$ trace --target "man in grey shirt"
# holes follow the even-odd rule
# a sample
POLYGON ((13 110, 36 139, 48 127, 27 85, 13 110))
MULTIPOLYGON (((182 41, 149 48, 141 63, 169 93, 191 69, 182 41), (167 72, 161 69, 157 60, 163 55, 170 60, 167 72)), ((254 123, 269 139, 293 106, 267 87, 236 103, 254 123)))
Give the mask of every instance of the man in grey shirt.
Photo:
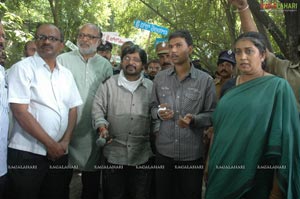
POLYGON ((151 121, 150 106, 152 87, 153 83, 148 79, 144 78, 142 71, 143 67, 147 62, 146 51, 135 45, 126 48, 122 51, 121 60, 122 69, 119 75, 115 75, 103 83, 99 88, 97 92, 93 103, 92 114, 94 124, 94 128, 98 130, 100 137, 106 137, 109 135, 113 137, 104 147, 103 150, 107 168, 104 171, 104 191, 106 199, 121 199, 126 198, 135 199, 144 199, 149 198, 149 183, 151 171, 148 168, 148 160, 152 155, 149 138, 151 121))
POLYGON ((156 187, 157 199, 182 198, 197 199, 201 198, 201 193, 203 170, 203 145, 202 138, 204 129, 211 125, 211 116, 216 104, 216 96, 214 83, 212 78, 207 74, 195 68, 190 62, 190 55, 193 49, 193 45, 191 36, 189 32, 185 30, 173 32, 169 37, 169 53, 174 67, 159 72, 154 80, 152 95, 152 107, 151 111, 153 119, 161 119, 160 127, 156 137, 156 149, 157 147, 156 162, 157 166, 163 165, 165 169, 160 170, 156 170, 156 187))

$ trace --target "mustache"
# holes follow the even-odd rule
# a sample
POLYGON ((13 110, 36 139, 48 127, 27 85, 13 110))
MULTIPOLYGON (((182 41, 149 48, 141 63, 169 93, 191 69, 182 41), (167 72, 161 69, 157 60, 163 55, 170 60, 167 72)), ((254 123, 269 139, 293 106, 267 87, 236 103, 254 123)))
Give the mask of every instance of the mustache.
POLYGON ((129 64, 125 66, 126 69, 131 66, 132 67, 136 68, 134 65, 130 64, 129 64))
POLYGON ((172 64, 169 62, 165 62, 161 65, 164 66, 168 66, 172 64))
POLYGON ((227 71, 223 69, 223 70, 220 71, 220 73, 224 72, 228 73, 228 71, 227 71))
POLYGON ((44 44, 40 47, 43 48, 50 47, 52 50, 53 47, 49 44, 44 44))
POLYGON ((78 43, 79 45, 77 46, 86 46, 90 47, 90 45, 85 42, 80 42, 78 43))

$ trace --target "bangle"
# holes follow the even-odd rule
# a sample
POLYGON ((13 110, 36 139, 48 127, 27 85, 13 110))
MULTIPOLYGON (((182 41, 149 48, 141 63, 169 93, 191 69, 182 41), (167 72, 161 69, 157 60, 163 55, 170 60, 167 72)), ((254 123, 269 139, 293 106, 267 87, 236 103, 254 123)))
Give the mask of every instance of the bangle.
POLYGON ((236 11, 233 12, 239 12, 239 13, 243 12, 249 8, 249 3, 245 8, 241 9, 237 9, 236 11))

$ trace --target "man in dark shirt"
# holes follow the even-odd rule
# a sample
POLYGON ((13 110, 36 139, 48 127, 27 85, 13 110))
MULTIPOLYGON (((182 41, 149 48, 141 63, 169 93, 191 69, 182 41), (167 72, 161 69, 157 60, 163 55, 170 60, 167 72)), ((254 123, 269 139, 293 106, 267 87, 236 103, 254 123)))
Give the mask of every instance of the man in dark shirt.
POLYGON ((157 199, 172 199, 181 198, 197 199, 201 198, 201 193, 203 170, 203 146, 202 137, 204 129, 211 125, 211 116, 216 104, 216 96, 214 83, 212 78, 206 73, 196 69, 191 63, 189 57, 193 50, 193 45, 191 36, 189 32, 185 30, 173 32, 169 37, 169 55, 174 66, 158 73, 155 78, 152 93, 152 107, 151 112, 154 119, 160 118, 161 122, 159 130, 156 136, 156 146, 157 150, 156 159, 156 165, 165 167, 162 169, 156 169, 156 187, 157 199))

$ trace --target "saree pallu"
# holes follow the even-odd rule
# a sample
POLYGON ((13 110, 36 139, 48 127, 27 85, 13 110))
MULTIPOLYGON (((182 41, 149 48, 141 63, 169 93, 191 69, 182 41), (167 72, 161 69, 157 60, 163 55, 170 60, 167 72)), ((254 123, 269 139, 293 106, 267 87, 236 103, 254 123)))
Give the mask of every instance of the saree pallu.
POLYGON ((237 199, 241 198, 262 199, 268 199, 272 186, 274 171, 277 176, 279 186, 285 198, 290 199, 300 199, 300 189, 299 185, 300 177, 300 150, 299 146, 300 138, 300 123, 295 98, 291 89, 287 82, 283 79, 273 76, 265 76, 247 82, 237 86, 227 92, 219 102, 213 116, 213 124, 215 131, 214 140, 209 155, 208 182, 205 199, 237 199))

